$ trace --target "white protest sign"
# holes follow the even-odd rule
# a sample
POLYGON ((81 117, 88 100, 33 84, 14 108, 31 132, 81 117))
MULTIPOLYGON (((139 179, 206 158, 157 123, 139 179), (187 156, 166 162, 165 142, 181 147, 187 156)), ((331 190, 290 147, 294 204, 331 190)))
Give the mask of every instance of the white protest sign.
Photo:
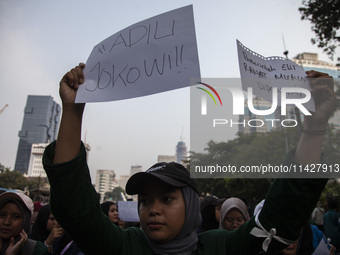
POLYGON ((124 221, 131 222, 137 222, 141 221, 139 219, 137 206, 137 202, 135 201, 118 201, 118 208, 119 218, 124 221))
MULTIPOLYGON (((247 91, 250 86, 253 90, 253 94, 271 102, 273 101, 273 90, 277 90, 277 99, 278 105, 281 105, 281 92, 282 88, 291 88, 292 92, 286 94, 286 98, 291 99, 300 99, 307 98, 305 94, 300 92, 300 88, 310 90, 309 83, 305 71, 302 66, 299 65, 288 59, 280 57, 264 57, 246 47, 237 40, 237 46, 240 72, 243 90, 247 91)), ((303 104, 305 108, 311 111, 315 111, 315 106, 313 98, 309 101, 303 104)), ((287 89, 287 92, 291 91, 287 89)))
POLYGON ((328 246, 324 239, 322 239, 317 247, 312 254, 313 255, 321 255, 330 254, 330 249, 329 251, 328 246))
POLYGON ((200 78, 200 73, 192 4, 148 19, 130 26, 111 36, 94 47, 88 59, 84 70, 85 82, 78 90, 76 98, 76 103, 87 102, 96 102, 120 100, 148 95, 189 86, 191 78, 200 78))

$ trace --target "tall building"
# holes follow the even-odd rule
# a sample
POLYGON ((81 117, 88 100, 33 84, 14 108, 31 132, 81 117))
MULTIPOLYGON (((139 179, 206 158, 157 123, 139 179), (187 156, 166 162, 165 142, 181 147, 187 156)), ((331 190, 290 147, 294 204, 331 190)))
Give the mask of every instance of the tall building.
POLYGON ((47 177, 46 173, 43 168, 42 159, 44 151, 48 144, 49 143, 40 143, 38 144, 32 144, 31 150, 31 154, 27 174, 28 177, 40 177, 45 178, 47 177))
POLYGON ((131 176, 132 175, 120 175, 118 182, 119 182, 119 186, 125 190, 126 185, 128 180, 131 176))
POLYGON ((306 71, 311 70, 313 70, 326 73, 333 77, 334 78, 339 78, 340 72, 339 73, 339 68, 335 65, 331 63, 324 61, 318 59, 318 54, 316 53, 309 53, 306 52, 299 54, 291 60, 294 62, 302 66, 306 71))
POLYGON ((177 163, 181 163, 187 156, 187 148, 185 142, 181 141, 180 140, 177 144, 176 149, 176 153, 177 163))
MULTIPOLYGON (((34 143, 31 148, 31 152, 29 164, 27 174, 28 177, 36 177, 47 178, 46 172, 43 168, 42 160, 44 151, 45 149, 49 144, 50 143, 37 143, 39 144, 34 143)), ((86 143, 84 145, 85 147, 87 156, 90 150, 90 145, 86 143)), ((88 155, 87 158, 88 160, 88 155)))
POLYGON ((130 176, 134 175, 135 173, 142 172, 142 166, 140 165, 133 165, 132 167, 131 165, 130 172, 130 176))
POLYGON ((163 162, 177 162, 177 157, 174 155, 158 155, 158 159, 157 161, 158 163, 163 162))
POLYGON ((26 105, 24 111, 24 116, 21 130, 19 132, 19 142, 15 164, 14 170, 18 171, 21 173, 27 173, 28 169, 31 152, 32 144, 37 143, 47 143, 56 140, 59 125, 61 109, 60 105, 55 102, 51 96, 39 96, 29 95, 27 99, 26 105))
POLYGON ((105 193, 108 192, 112 192, 113 189, 119 186, 116 180, 115 179, 115 174, 114 170, 97 170, 96 173, 96 178, 95 187, 96 191, 100 194, 100 202, 102 202, 104 201, 105 193))

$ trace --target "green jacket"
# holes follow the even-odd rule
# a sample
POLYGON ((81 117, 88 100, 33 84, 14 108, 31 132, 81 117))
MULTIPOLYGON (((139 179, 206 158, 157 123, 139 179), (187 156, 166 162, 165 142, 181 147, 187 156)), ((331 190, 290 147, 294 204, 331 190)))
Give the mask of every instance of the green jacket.
POLYGON ((19 254, 22 255, 47 255, 49 254, 47 246, 41 242, 30 239, 28 239, 25 243, 22 250, 19 254))
MULTIPOLYGON (((154 254, 148 246, 143 231, 138 228, 131 228, 124 230, 117 227, 102 213, 97 193, 92 185, 86 159, 85 149, 83 144, 79 154, 71 161, 53 165, 55 141, 46 148, 43 158, 43 164, 51 185, 51 209, 58 222, 62 225, 81 249, 87 254, 129 254, 133 255, 140 254, 154 254)), ((307 222, 328 179, 276 179, 267 195, 265 204, 258 218, 262 226, 269 232, 276 230, 276 236, 289 240, 296 240, 302 228, 307 222)), ((262 237, 257 237, 250 233, 254 228, 259 229, 253 217, 238 229, 230 232, 223 230, 213 230, 199 234, 197 250, 192 254, 224 254, 258 254, 263 251, 262 243, 269 243, 268 254, 274 253, 286 247, 286 245, 279 242, 274 238, 262 237)), ((285 164, 295 164, 292 154, 288 154, 285 160, 285 164)))

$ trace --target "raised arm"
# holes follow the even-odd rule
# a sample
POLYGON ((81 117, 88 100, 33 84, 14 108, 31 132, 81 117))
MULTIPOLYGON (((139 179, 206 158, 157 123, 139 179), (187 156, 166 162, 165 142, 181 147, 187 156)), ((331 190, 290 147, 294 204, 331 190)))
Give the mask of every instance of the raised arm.
POLYGON ((332 116, 336 106, 336 96, 334 92, 334 85, 332 77, 327 74, 314 71, 307 71, 307 77, 311 79, 312 95, 315 101, 316 109, 311 116, 304 116, 304 126, 294 157, 297 162, 303 165, 320 163, 323 139, 329 118, 332 116))
POLYGON ((74 104, 79 85, 83 83, 85 78, 83 72, 85 64, 80 64, 64 75, 60 82, 60 96, 62 100, 63 113, 57 141, 50 144, 45 150, 43 158, 43 164, 51 185, 50 194, 50 203, 52 212, 58 222, 85 254, 121 254, 120 251, 123 241, 124 235, 121 234, 122 230, 112 224, 108 217, 102 211, 99 202, 99 197, 92 184, 89 170, 87 165, 85 148, 81 143, 81 129, 83 112, 85 104, 74 104))
MULTIPOLYGON (((252 230, 251 234, 257 237, 268 237, 263 242, 261 249, 270 251, 281 250, 286 246, 295 242, 299 236, 302 228, 307 222, 317 202, 324 187, 327 182, 327 178, 287 178, 283 175, 274 181, 266 197, 264 205, 261 211, 255 218, 257 227, 252 230)), ((308 78, 311 78, 312 94, 315 100, 316 109, 311 116, 305 116, 304 123, 304 127, 293 159, 290 153, 286 156, 284 165, 304 165, 320 163, 323 140, 323 136, 329 119, 333 113, 336 105, 336 97, 334 91, 332 78, 326 74, 313 71, 308 71, 308 78)), ((292 175, 286 176, 291 177, 292 175)))
POLYGON ((86 104, 74 104, 78 86, 84 82, 84 78, 83 69, 86 65, 82 63, 77 66, 65 74, 60 83, 60 87, 59 91, 62 102, 62 115, 60 127, 56 144, 55 150, 55 154, 53 162, 54 164, 68 161, 72 159, 79 153, 81 146, 81 130, 83 111, 86 104))

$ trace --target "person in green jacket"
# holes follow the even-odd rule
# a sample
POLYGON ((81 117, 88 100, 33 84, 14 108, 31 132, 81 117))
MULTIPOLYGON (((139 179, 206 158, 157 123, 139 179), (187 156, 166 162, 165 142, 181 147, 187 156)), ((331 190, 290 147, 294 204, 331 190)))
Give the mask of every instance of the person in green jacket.
MULTIPOLYGON (((268 193, 263 207, 259 213, 236 230, 228 232, 222 229, 207 231, 197 235, 197 229, 201 221, 198 192, 195 180, 191 179, 189 173, 182 165, 175 163, 158 163, 146 171, 134 175, 127 181, 126 190, 128 194, 138 194, 138 213, 140 218, 141 228, 119 229, 102 213, 96 192, 91 184, 84 145, 81 141, 81 123, 85 104, 74 104, 77 89, 84 81, 84 64, 80 64, 64 75, 60 83, 60 93, 63 109, 61 123, 57 140, 46 148, 43 158, 43 163, 51 185, 51 205, 52 211, 58 221, 82 250, 87 254, 258 254, 262 252, 274 254, 286 247, 297 239, 303 226, 307 223, 310 215, 328 179, 293 179, 281 178, 275 180, 268 193)), ((304 129, 297 148, 286 156, 285 165, 306 165, 320 162, 323 136, 328 120, 334 110, 336 99, 331 78, 327 74, 311 71, 306 73, 309 78, 315 78, 311 92, 316 102, 316 111, 310 116, 305 117, 304 129)))

